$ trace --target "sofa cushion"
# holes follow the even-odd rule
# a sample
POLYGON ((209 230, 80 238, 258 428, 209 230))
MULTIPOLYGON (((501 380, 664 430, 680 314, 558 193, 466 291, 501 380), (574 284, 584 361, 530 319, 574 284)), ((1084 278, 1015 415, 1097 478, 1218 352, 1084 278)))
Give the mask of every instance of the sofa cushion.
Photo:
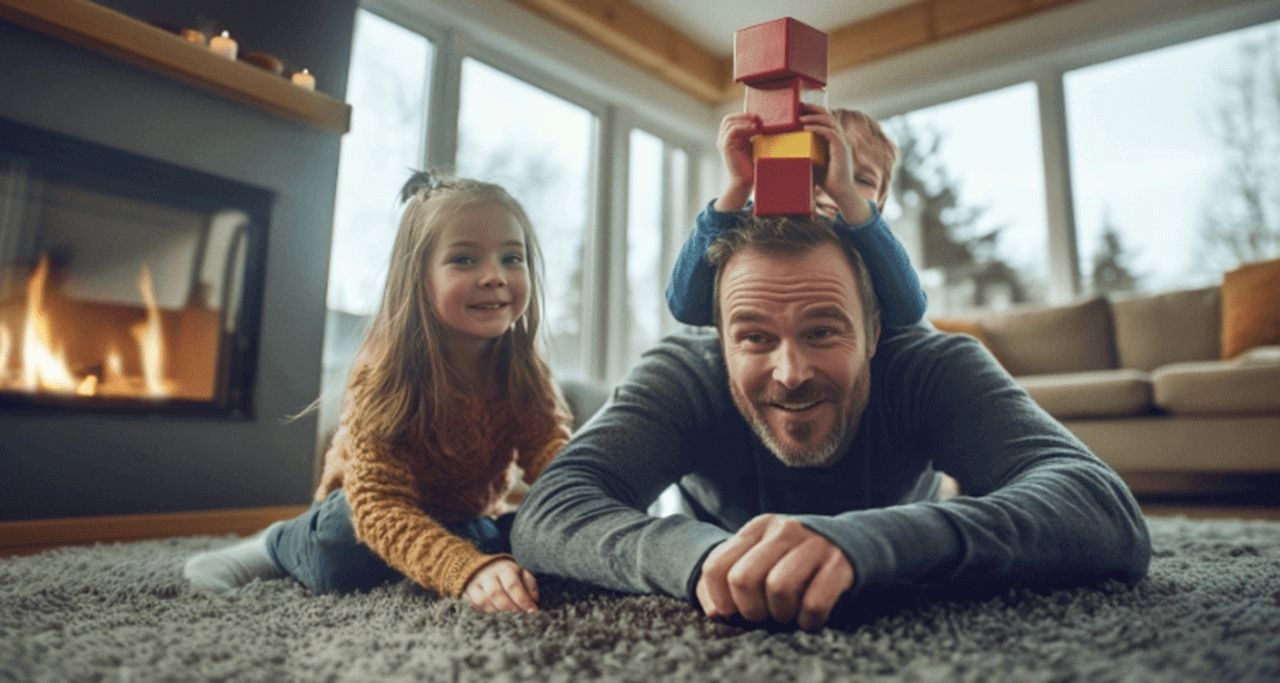
POLYGON ((1268 261, 1247 264, 1225 274, 1222 286, 1222 359, 1230 359, 1255 346, 1280 344, 1280 276, 1280 258, 1268 261))
POLYGON ((1180 363, 1163 366, 1152 373, 1154 404, 1163 410, 1176 414, 1222 415, 1227 414, 1250 414, 1280 411, 1280 363, 1215 361, 1180 363))
POLYGON ((1146 372, 1130 369, 1107 370, 1017 377, 1017 381, 1040 406, 1056 418, 1097 417, 1114 417, 1140 415, 1152 412, 1152 392, 1150 376, 1146 372))
POLYGON ((1174 292, 1115 301, 1111 305, 1115 334, 1118 367, 1151 371, 1163 365, 1178 362, 1215 360, 1220 357, 1221 298, 1219 286, 1207 288, 1174 292))
POLYGON ((1109 305, 1105 299, 1096 298, 1072 305, 1042 309, 1014 311, 993 315, 983 321, 982 328, 994 354, 1013 376, 1113 369, 1116 365, 1109 305))
POLYGON ((572 430, 576 433, 607 402, 610 394, 609 390, 598 383, 569 379, 560 382, 560 389, 573 418, 572 430))

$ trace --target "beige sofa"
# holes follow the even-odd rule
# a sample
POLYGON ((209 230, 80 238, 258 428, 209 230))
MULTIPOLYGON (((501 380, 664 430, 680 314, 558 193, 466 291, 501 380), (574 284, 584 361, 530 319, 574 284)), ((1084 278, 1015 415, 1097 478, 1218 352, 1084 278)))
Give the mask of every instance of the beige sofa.
POLYGON ((1221 360, 1221 288, 1214 287, 1113 301, 1097 298, 1066 306, 1007 312, 974 319, 934 321, 943 331, 968 332, 983 342, 1037 402, 1121 474, 1136 493, 1151 495, 1224 495, 1257 494, 1280 474, 1280 346, 1255 347, 1230 360, 1221 360))

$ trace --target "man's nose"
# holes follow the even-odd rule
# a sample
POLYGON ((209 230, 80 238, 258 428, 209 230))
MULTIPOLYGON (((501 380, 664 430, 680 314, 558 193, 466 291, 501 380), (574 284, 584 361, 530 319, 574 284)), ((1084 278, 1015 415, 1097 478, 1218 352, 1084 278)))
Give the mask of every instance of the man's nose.
POLYGON ((793 342, 784 341, 778 345, 774 352, 772 379, 790 390, 796 388, 805 382, 813 378, 814 374, 808 358, 803 349, 793 342))

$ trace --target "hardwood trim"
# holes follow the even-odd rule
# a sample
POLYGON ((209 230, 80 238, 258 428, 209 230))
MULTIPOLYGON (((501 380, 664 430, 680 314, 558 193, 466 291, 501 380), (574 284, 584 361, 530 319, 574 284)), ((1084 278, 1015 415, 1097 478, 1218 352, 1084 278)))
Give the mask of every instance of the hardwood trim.
POLYGON ((113 57, 238 102, 264 110, 275 115, 341 135, 349 130, 351 109, 348 104, 320 92, 311 92, 295 86, 288 80, 245 63, 229 61, 163 30, 87 0, 0 0, 0 18, 88 50, 113 57))
POLYGON ((309 509, 304 505, 233 509, 223 509, 183 512, 8 521, 0 522, 0 556, 25 554, 59 546, 136 540, 191 535, 249 535, 273 522, 294 517, 309 509))

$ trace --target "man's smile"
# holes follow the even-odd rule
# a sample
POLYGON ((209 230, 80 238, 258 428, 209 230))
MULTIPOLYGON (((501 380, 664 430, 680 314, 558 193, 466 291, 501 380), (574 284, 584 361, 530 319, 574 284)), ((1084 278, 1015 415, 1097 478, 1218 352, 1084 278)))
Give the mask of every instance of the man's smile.
POLYGON ((801 403, 770 403, 769 405, 775 408, 791 413, 801 413, 806 412, 820 405, 824 401, 812 401, 801 403))

